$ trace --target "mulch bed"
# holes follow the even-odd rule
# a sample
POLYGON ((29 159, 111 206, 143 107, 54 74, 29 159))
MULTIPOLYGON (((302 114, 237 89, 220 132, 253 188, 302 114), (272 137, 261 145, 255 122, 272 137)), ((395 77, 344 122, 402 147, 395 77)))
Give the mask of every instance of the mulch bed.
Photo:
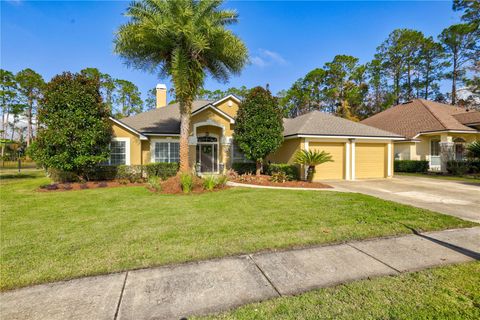
POLYGON ((142 186, 146 184, 142 183, 134 183, 121 181, 117 181, 113 180, 114 181, 90 181, 83 183, 76 182, 74 183, 55 183, 47 185, 41 186, 37 191, 44 192, 52 192, 65 191, 82 190, 104 188, 109 188, 131 186, 142 186))
POLYGON ((251 176, 247 178, 242 178, 242 175, 238 178, 230 181, 242 184, 247 184, 263 186, 283 187, 310 188, 333 188, 333 187, 323 183, 315 182, 300 181, 294 180, 296 181, 276 182, 270 181, 271 176, 265 175, 261 175, 259 176, 251 176))
MULTIPOLYGON (((184 194, 183 189, 182 191, 181 184, 180 175, 176 175, 176 176, 169 178, 166 180, 161 182, 161 189, 160 193, 165 194, 184 194)), ((193 181, 193 189, 191 194, 199 194, 207 192, 211 192, 223 190, 230 188, 227 186, 217 187, 211 191, 203 189, 203 180, 198 177, 194 176, 193 181)), ((149 188, 149 189, 154 192, 156 191, 149 188)))

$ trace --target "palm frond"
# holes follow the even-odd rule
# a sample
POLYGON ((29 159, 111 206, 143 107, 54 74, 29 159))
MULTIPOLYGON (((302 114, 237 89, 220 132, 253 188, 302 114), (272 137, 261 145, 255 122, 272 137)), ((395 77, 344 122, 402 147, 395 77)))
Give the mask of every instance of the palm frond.
POLYGON ((332 157, 329 153, 322 150, 323 151, 311 150, 300 150, 295 154, 294 163, 311 167, 322 164, 326 162, 333 162, 332 157))

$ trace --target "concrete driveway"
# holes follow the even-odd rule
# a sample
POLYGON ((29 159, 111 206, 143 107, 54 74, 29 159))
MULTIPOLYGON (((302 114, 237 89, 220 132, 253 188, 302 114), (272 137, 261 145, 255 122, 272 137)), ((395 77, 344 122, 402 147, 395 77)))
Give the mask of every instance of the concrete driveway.
POLYGON ((332 186, 341 190, 366 194, 380 198, 431 210, 438 212, 455 216, 464 219, 480 223, 480 184, 419 177, 398 176, 392 179, 374 180, 342 181, 328 182, 332 186))

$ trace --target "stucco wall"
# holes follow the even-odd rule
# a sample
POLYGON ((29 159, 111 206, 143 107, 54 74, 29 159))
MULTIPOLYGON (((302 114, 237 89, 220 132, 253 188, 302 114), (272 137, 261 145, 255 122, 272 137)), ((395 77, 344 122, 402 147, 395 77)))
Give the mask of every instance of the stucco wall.
POLYGON ((295 153, 301 148, 301 138, 297 138, 293 139, 284 140, 284 143, 275 152, 271 154, 267 157, 267 161, 270 161, 274 163, 293 163, 295 153))
POLYGON ((113 135, 114 137, 123 138, 130 138, 130 165, 137 165, 142 164, 141 147, 141 141, 138 136, 138 135, 121 127, 112 121, 111 120, 112 125, 113 135))

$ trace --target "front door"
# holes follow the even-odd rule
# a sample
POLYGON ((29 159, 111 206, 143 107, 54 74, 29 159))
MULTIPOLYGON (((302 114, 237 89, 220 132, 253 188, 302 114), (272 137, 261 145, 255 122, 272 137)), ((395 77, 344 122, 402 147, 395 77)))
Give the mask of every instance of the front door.
POLYGON ((200 145, 200 158, 201 172, 213 172, 213 145, 209 144, 202 144, 204 145, 200 145))
POLYGON ((218 145, 216 138, 208 137, 200 137, 196 148, 197 154, 197 162, 200 166, 200 172, 205 173, 218 172, 218 145), (215 142, 212 141, 215 139, 215 142))

